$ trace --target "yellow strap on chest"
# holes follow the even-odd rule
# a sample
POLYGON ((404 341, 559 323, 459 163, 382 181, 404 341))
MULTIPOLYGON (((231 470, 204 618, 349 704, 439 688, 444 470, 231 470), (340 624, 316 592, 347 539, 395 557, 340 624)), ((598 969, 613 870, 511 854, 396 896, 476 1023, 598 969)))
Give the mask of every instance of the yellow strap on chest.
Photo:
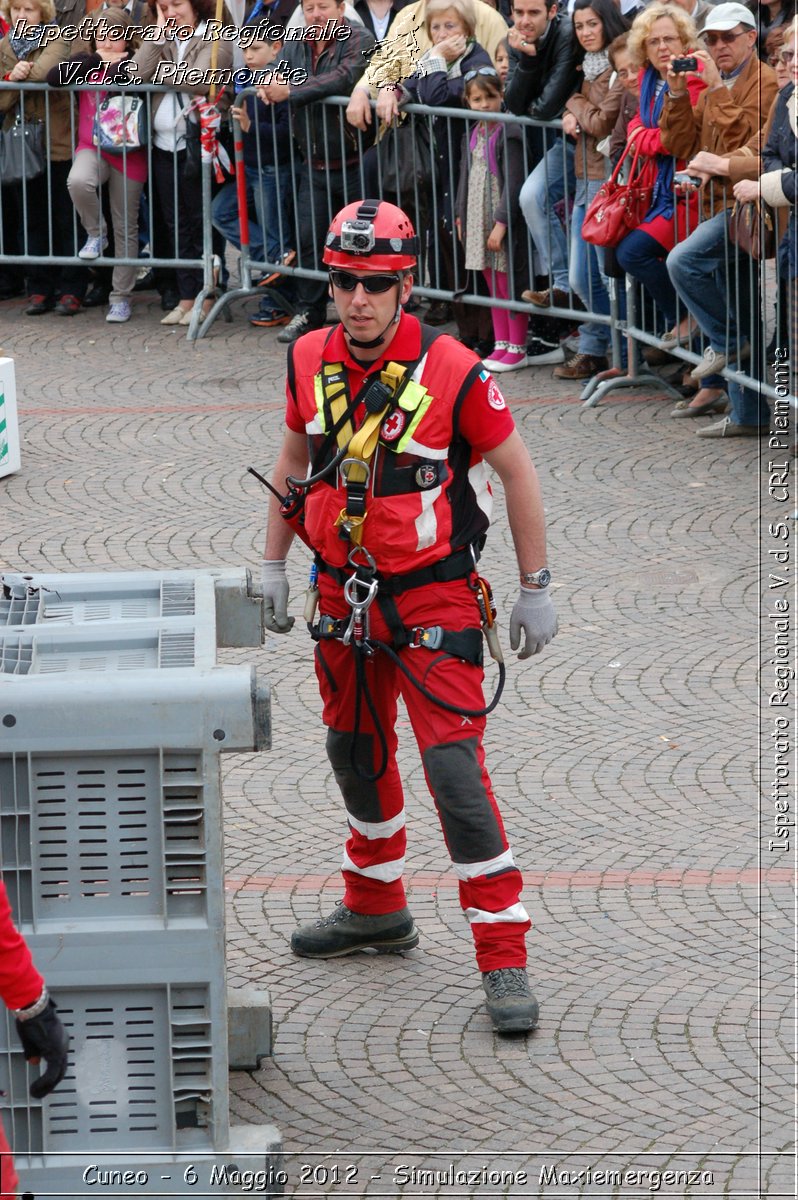
MULTIPOLYGON (((353 431, 351 419, 346 421, 337 435, 338 446, 342 449, 346 446, 346 456, 340 468, 347 487, 347 504, 336 520, 336 527, 345 526, 353 545, 362 544, 363 527, 366 517, 363 495, 370 478, 370 463, 378 444, 381 424, 392 406, 388 402, 378 412, 367 412, 359 428, 353 431)), ((322 390, 328 403, 333 424, 337 423, 350 404, 348 385, 343 364, 322 364, 322 390)), ((395 397, 406 375, 406 366, 390 361, 380 373, 380 379, 395 397)))

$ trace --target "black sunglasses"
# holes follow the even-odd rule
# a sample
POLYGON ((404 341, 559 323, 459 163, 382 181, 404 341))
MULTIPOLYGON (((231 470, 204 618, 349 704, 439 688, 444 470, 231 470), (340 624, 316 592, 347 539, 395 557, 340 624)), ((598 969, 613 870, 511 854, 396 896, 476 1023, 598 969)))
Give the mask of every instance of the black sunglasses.
POLYGON ((342 269, 329 269, 329 279, 333 286, 348 292, 353 292, 358 284, 362 284, 365 292, 369 294, 378 294, 387 292, 392 287, 400 282, 399 275, 379 274, 357 276, 342 269))

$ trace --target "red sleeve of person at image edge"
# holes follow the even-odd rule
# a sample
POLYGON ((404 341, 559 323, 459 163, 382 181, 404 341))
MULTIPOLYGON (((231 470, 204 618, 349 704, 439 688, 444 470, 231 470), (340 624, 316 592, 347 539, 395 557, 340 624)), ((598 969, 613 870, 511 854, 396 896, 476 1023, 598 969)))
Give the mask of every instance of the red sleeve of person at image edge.
POLYGON ((495 380, 487 371, 483 371, 469 390, 462 404, 459 417, 459 429, 466 442, 481 454, 489 452, 503 443, 515 429, 515 424, 504 397, 495 380))
POLYGON ((0 1122, 0 1200, 16 1200, 18 1192, 18 1177, 15 1170, 13 1158, 5 1136, 2 1122, 0 1122))
MULTIPOLYGON (((0 879, 0 995, 7 1007, 12 1009, 30 1006, 40 995, 45 982, 34 966, 26 943, 13 924, 10 907, 4 885, 0 879)), ((18 1180, 3 1128, 0 1123, 0 1200, 13 1200, 17 1193, 18 1180)))
POLYGON ((299 433, 305 433, 305 425, 301 418, 296 401, 290 390, 287 382, 286 384, 286 399, 285 422, 288 428, 294 432, 299 433))

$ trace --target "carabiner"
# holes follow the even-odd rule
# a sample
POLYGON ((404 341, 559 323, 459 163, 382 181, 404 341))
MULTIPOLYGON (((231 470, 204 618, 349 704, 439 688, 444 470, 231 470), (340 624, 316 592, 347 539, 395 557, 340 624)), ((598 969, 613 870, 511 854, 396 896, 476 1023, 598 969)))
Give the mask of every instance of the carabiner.
POLYGON ((359 486, 367 488, 369 484, 371 476, 370 464, 358 458, 349 457, 342 460, 339 466, 339 472, 341 480, 344 486, 348 486, 349 482, 347 470, 350 466, 357 466, 365 470, 365 479, 353 481, 359 486))
POLYGON ((360 545, 352 546, 346 562, 356 570, 364 566, 372 572, 376 572, 376 562, 366 547, 360 545), (358 555, 362 555, 365 559, 365 563, 358 562, 358 555))
POLYGON ((360 615, 367 612, 376 597, 379 586, 377 580, 373 579, 367 583, 359 579, 355 576, 351 576, 346 582, 343 589, 345 599, 352 609, 360 615), (361 600, 355 592, 356 588, 366 588, 366 596, 361 600))

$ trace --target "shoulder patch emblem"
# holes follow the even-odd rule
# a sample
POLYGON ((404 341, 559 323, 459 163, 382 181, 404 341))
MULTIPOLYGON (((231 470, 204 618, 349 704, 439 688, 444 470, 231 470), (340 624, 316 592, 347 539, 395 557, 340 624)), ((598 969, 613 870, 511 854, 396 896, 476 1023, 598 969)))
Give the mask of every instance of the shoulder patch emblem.
POLYGON ((406 421, 406 414, 400 409, 396 409, 386 417, 381 426, 380 433, 382 440, 389 443, 398 439, 403 431, 406 421))
POLYGON ((430 488, 436 485, 438 481, 438 470, 436 464, 428 464, 421 465, 416 471, 415 477, 418 487, 423 490, 430 488))
POLYGON ((506 401, 496 383, 492 378, 488 388, 487 398, 489 405, 496 410, 502 410, 506 408, 506 401))

